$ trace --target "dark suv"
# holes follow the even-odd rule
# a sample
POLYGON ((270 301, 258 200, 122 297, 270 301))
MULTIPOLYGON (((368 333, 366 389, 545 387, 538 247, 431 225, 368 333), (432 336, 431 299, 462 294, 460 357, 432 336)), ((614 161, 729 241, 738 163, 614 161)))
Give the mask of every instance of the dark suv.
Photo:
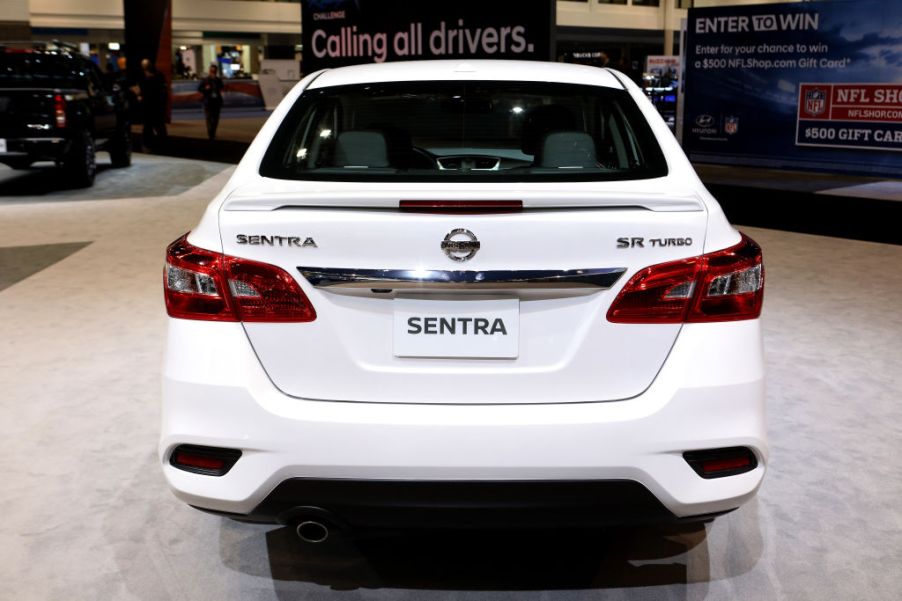
POLYGON ((97 150, 109 151, 113 167, 125 167, 131 164, 130 130, 124 91, 117 84, 107 81, 93 62, 78 53, 76 48, 61 43, 17 42, 0 42, 0 162, 16 169, 24 169, 36 161, 51 160, 63 168, 72 185, 86 187, 93 184, 96 170, 95 155, 97 150))

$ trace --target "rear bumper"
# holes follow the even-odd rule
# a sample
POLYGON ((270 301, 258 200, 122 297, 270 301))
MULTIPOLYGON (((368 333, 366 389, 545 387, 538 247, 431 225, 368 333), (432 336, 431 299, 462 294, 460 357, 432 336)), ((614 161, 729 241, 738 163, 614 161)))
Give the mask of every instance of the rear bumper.
POLYGON ((32 160, 56 160, 62 158, 68 147, 68 140, 64 137, 21 137, 17 138, 6 138, 6 153, 0 153, 0 163, 7 159, 15 159, 28 158, 32 160))
MULTIPOLYGON (((616 521, 632 521, 630 513, 603 506, 610 497, 631 499, 627 489, 646 492, 660 507, 646 515, 644 502, 641 521, 656 521, 654 514, 677 519, 733 510, 754 495, 761 482, 767 463, 762 356, 759 321, 686 325, 660 373, 644 394, 629 400, 597 403, 463 406, 309 401, 284 395, 267 379, 239 324, 171 320, 164 376, 162 437, 159 450, 165 476, 175 495, 192 506, 217 512, 277 521, 289 505, 345 502, 361 481, 384 491, 399 498, 387 505, 405 507, 404 496, 419 486, 437 486, 447 502, 460 494, 447 483, 518 487, 530 483, 528 515, 569 508, 544 491, 554 491, 595 490, 591 502, 572 514, 580 521, 620 514, 616 521), (736 446, 748 447, 755 453, 759 466, 745 474, 703 480, 681 456, 685 451, 736 446), (181 443, 241 449, 242 457, 225 476, 216 477, 182 471, 169 464, 171 450, 181 443), (338 482, 325 488, 313 482, 338 482)), ((369 521, 387 519, 366 511, 356 511, 354 520, 369 521)), ((481 506, 497 520, 504 511, 481 506)))
POLYGON ((418 527, 441 528, 550 528, 672 523, 711 519, 719 513, 679 518, 671 512, 647 489, 637 482, 613 480, 605 481, 376 481, 291 478, 282 482, 249 514, 233 514, 214 512, 244 521, 290 524, 306 519, 315 518, 330 522, 333 527, 351 530, 362 527, 395 529, 418 527))

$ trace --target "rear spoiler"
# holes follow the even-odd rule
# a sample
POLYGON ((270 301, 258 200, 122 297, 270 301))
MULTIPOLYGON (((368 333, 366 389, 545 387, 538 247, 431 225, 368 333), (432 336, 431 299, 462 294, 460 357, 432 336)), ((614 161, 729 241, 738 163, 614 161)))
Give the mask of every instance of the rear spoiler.
MULTIPOLYGON (((434 190, 399 190, 379 191, 359 191, 325 192, 321 191, 248 194, 233 193, 222 206, 225 211, 270 211, 286 209, 340 209, 401 210, 402 202, 430 200, 452 202, 461 200, 464 193, 451 191, 438 192, 434 190)), ((558 192, 538 191, 526 193, 522 189, 516 192, 495 193, 480 191, 479 201, 522 201, 522 210, 622 209, 627 208, 666 212, 704 211, 705 206, 699 198, 694 195, 655 194, 626 192, 558 192)))

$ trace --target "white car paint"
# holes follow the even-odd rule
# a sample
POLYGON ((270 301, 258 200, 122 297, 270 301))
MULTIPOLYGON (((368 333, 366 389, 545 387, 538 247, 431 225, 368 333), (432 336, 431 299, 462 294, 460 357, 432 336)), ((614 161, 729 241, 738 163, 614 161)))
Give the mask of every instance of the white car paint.
MULTIPOLYGON (((615 324, 604 318, 609 306, 633 275, 650 265, 693 257, 733 246, 741 239, 705 189, 667 127, 638 87, 616 72, 573 65, 495 61, 435 61, 359 66, 312 74, 299 83, 267 121, 233 175, 187 239, 195 247, 278 266, 292 274, 316 311, 316 320, 305 323, 223 323, 170 318, 164 374, 163 419, 159 451, 167 481, 177 497, 194 506, 234 514, 250 514, 275 486, 287 478, 341 478, 365 480, 633 480, 645 486, 678 518, 731 510, 752 497, 763 480, 767 457, 760 319, 711 323, 615 324), (505 183, 400 183, 282 180, 263 177, 258 172, 269 142, 304 90, 356 83, 437 80, 459 81, 539 81, 626 88, 654 132, 668 165, 667 176, 626 181, 505 183), (513 290, 491 296, 519 300, 519 349, 516 359, 402 358, 392 351, 393 298, 430 296, 397 294, 383 298, 369 291, 317 288, 299 274, 298 266, 382 269, 471 270, 622 268, 627 270, 610 290, 513 290), (437 200, 523 200, 522 214, 410 214, 401 219, 390 209, 409 198, 437 200), (686 450, 747 446, 758 460, 751 472, 703 480, 683 458, 686 450), (181 443, 241 449, 244 455, 226 475, 217 477, 182 471, 169 463, 171 452, 181 443), (448 232, 460 226, 475 232, 484 245, 471 261, 455 267, 441 251, 430 253, 448 232), (239 234, 293 235, 315 240, 316 248, 239 245, 239 234), (617 249, 615 240, 620 237, 691 238, 690 246, 617 249)), ((432 298, 459 299, 448 291, 432 298)))

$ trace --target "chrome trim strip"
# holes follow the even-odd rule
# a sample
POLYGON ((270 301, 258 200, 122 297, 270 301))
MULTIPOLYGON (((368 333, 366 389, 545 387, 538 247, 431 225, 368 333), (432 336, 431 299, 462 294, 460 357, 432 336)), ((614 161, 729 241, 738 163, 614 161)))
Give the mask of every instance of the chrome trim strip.
POLYGON ((586 288, 607 289, 614 285, 625 272, 627 268, 607 268, 560 270, 468 271, 367 269, 306 267, 297 267, 301 274, 316 288, 334 288, 419 289, 457 289, 526 288, 537 289, 586 288))

